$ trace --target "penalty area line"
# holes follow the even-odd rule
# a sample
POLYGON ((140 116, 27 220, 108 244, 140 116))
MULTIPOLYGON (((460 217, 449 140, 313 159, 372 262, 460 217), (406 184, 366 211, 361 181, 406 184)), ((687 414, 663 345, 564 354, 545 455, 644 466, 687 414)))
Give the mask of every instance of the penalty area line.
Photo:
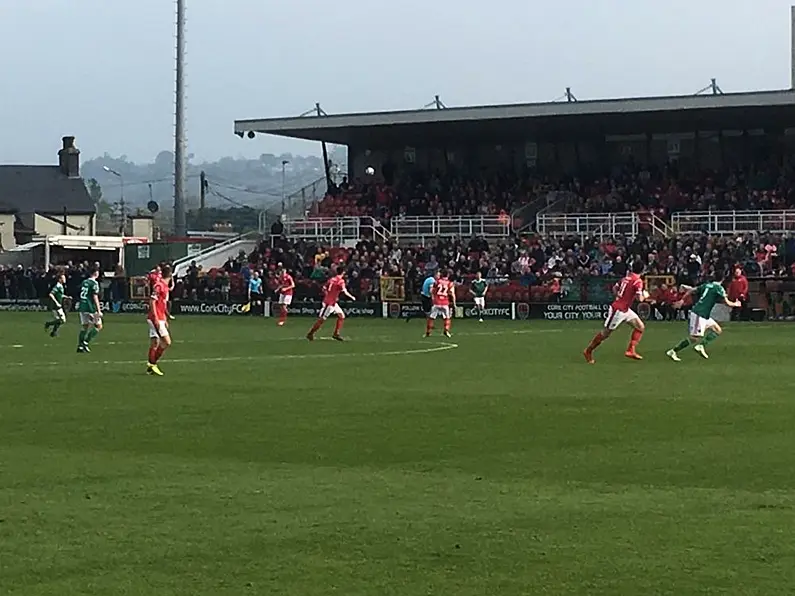
MULTIPOLYGON (((330 358, 400 356, 435 353, 457 349, 459 344, 451 343, 443 343, 433 347, 404 350, 397 350, 378 352, 320 353, 322 354, 278 354, 251 356, 238 356, 199 358, 164 358, 164 364, 194 364, 272 360, 326 359, 330 358)), ((6 366, 17 367, 44 367, 67 366, 82 363, 111 366, 142 365, 144 359, 134 360, 113 361, 103 360, 84 360, 78 359, 70 362, 23 362, 5 363, 6 366)))

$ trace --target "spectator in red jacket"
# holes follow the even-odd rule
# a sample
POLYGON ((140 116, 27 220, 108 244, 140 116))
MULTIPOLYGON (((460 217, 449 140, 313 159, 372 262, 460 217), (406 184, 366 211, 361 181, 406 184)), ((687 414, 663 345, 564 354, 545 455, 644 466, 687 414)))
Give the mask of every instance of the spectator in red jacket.
POLYGON ((739 301, 742 306, 732 310, 732 320, 746 320, 745 314, 747 310, 747 306, 749 287, 749 283, 742 270, 739 266, 735 266, 733 273, 733 277, 729 285, 727 292, 730 300, 739 301))

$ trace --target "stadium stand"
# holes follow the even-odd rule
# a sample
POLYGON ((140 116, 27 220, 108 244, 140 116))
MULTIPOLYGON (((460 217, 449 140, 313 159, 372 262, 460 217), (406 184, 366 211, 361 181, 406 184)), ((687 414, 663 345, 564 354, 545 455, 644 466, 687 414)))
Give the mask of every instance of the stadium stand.
MULTIPOLYGON (((790 276, 795 253, 789 236, 795 229, 795 167, 795 130, 786 127, 795 118, 795 91, 463 108, 381 114, 235 122, 235 132, 275 134, 349 145, 349 177, 329 186, 329 193, 300 217, 285 217, 273 234, 249 254, 243 253, 208 271, 190 265, 175 289, 175 297, 209 300, 241 299, 252 270, 261 272, 272 285, 275 269, 282 263, 295 274, 298 283, 297 300, 315 299, 331 264, 345 263, 352 292, 361 300, 378 300, 381 277, 404 277, 408 297, 414 297, 424 276, 438 268, 450 268, 465 294, 467 281, 478 270, 492 283, 491 300, 591 300, 635 259, 645 260, 650 274, 688 284, 713 274, 726 274, 738 265, 750 276, 790 276)), ((33 269, 0 270, 0 297, 41 297, 54 273, 33 269)), ((70 278, 80 279, 81 265, 70 268, 70 278)))

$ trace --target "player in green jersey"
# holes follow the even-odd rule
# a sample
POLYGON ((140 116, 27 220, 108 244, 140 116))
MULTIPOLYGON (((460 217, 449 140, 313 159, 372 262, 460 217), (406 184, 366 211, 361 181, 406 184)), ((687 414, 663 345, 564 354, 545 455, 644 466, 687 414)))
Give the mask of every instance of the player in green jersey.
POLYGON ((57 337, 59 328, 66 322, 66 318, 63 301, 64 301, 66 279, 64 274, 59 274, 54 285, 51 290, 48 296, 52 309, 53 320, 49 321, 45 323, 45 330, 50 331, 50 337, 57 337))
MULTIPOLYGON (((683 286, 689 295, 694 296, 695 303, 691 309, 689 317, 689 337, 683 340, 673 348, 666 353, 674 361, 681 361, 679 353, 695 343, 694 349, 704 358, 709 358, 705 347, 719 337, 722 332, 720 325, 710 317, 715 305, 719 303, 735 309, 741 303, 729 300, 722 283, 715 281, 711 281, 694 288, 683 286)), ((681 308, 683 300, 679 300, 673 307, 681 308)))
POLYGON ((482 277, 482 273, 478 271, 475 278, 470 285, 470 291, 474 298, 475 307, 478 314, 479 322, 483 322, 483 316, 485 309, 485 298, 489 287, 487 282, 482 277))
POLYGON ((87 279, 82 282, 80 293, 80 297, 77 310, 78 310, 82 327, 79 336, 77 352, 81 353, 90 352, 89 344, 102 328, 102 318, 101 305, 99 299, 99 292, 100 290, 98 281, 99 273, 99 268, 94 268, 87 279))

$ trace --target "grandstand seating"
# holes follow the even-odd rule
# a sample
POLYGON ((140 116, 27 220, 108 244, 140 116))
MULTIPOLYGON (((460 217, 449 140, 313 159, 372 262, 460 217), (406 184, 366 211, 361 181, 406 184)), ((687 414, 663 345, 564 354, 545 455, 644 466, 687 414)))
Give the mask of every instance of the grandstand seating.
MULTIPOLYGON (((377 295, 379 276, 405 276, 409 295, 415 294, 423 276, 438 265, 452 270, 466 296, 466 282, 477 269, 492 281, 491 300, 553 300, 556 293, 583 298, 601 290, 597 279, 623 274, 628 259, 643 258, 652 274, 670 275, 683 282, 714 272, 726 272, 738 263, 752 275, 788 275, 794 247, 786 237, 795 227, 795 191, 789 189, 793 174, 785 163, 774 168, 758 166, 724 172, 685 172, 672 167, 652 171, 625 165, 608 176, 550 181, 510 178, 401 181, 390 187, 382 184, 356 185, 329 194, 313 208, 308 219, 285 220, 284 235, 251 250, 246 261, 231 258, 226 264, 213 263, 209 270, 185 274, 176 295, 205 297, 243 294, 246 270, 261 270, 269 280, 280 262, 293 271, 306 297, 317 296, 317 281, 326 278, 330 264, 344 263, 354 290, 363 300, 377 295), (513 227, 524 232, 520 238, 513 233, 509 213, 513 213, 513 227), (526 229, 530 218, 535 218, 536 230, 526 229)), ((51 276, 52 272, 28 271, 21 273, 0 270, 0 294, 19 291, 32 292, 23 279, 51 276)))
POLYGON ((509 213, 551 191, 565 191, 565 198, 546 209, 548 213, 581 214, 643 212, 668 222, 674 213, 687 212, 785 210, 795 207, 795 178, 786 161, 774 167, 767 163, 724 171, 689 171, 672 164, 664 168, 648 168, 624 164, 620 169, 614 168, 609 176, 559 180, 554 183, 532 179, 496 177, 490 180, 457 178, 448 180, 433 178, 421 184, 398 181, 392 187, 381 184, 361 185, 333 190, 309 212, 312 217, 369 216, 385 221, 408 216, 453 216, 496 215, 502 212, 509 213))

